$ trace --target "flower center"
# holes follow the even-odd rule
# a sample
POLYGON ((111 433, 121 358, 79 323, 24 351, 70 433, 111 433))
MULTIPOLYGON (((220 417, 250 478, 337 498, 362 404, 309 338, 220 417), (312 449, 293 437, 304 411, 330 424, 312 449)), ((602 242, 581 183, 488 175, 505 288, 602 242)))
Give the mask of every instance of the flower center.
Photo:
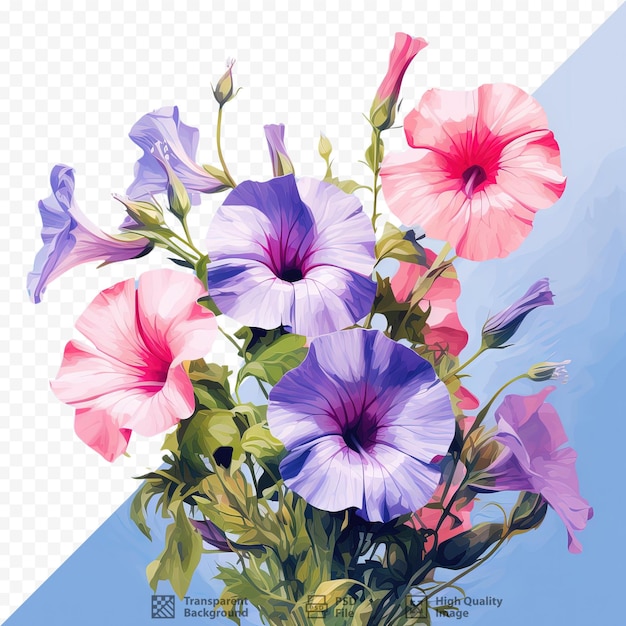
POLYGON ((303 274, 300 268, 296 267, 291 268, 287 268, 282 271, 280 275, 280 278, 285 281, 292 283, 299 281, 303 278, 303 274))
POLYGON ((463 172, 462 176, 463 186, 464 184, 463 190, 468 198, 472 198, 476 189, 487 179, 486 172, 484 168, 478 165, 472 165, 463 172))
POLYGON ((362 450, 362 446, 358 436, 357 429, 355 428, 350 428, 343 433, 343 438, 347 446, 352 450, 360 453, 362 450))

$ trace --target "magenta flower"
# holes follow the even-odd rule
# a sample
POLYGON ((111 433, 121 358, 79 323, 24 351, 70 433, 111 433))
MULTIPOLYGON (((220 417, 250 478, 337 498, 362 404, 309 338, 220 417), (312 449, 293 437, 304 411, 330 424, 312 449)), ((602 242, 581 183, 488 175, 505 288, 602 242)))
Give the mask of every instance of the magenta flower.
POLYGON ((269 125, 264 126, 264 130, 272 162, 273 172, 274 177, 282 176, 287 174, 294 173, 294 168, 286 149, 284 142, 285 125, 281 124, 269 125))
POLYGON ((342 191, 333 185, 310 179, 295 179, 292 174, 262 182, 244 181, 232 191, 218 210, 209 229, 207 248, 211 263, 208 267, 209 292, 222 312, 244 325, 268 329, 286 326, 294 333, 315 336, 351 326, 369 312, 377 289, 371 278, 374 262, 374 231, 357 198, 342 191))
POLYGON ((575 468, 576 452, 570 447, 560 448, 567 440, 560 418, 552 405, 544 402, 547 395, 553 391, 555 387, 548 387, 537 394, 530 396, 507 395, 496 412, 497 430, 494 438, 504 446, 504 454, 491 466, 485 470, 486 482, 481 481, 479 488, 489 491, 520 490, 541 494, 557 513, 566 526, 568 534, 569 551, 577 553, 583 549, 573 533, 584 529, 588 520, 593 516, 593 510, 585 499, 580 496, 578 479, 575 468))
POLYGON ((407 225, 420 224, 428 237, 448 241, 460 256, 474 261, 506 256, 518 247, 530 232, 536 211, 552 205, 563 193, 566 181, 561 172, 559 147, 547 125, 545 112, 534 98, 511 84, 482 85, 476 90, 464 93, 432 89, 425 94, 417 107, 406 116, 404 124, 407 141, 414 150, 386 155, 381 170, 383 193, 390 210, 407 225))
POLYGON ((539 306, 552 305, 554 296, 549 287, 549 280, 545 278, 534 283, 523 296, 501 312, 487 320, 482 331, 482 343, 485 348, 499 348, 511 339, 527 315, 539 306))
POLYGON ((126 192, 128 197, 135 200, 148 199, 155 194, 167 192, 168 178, 166 169, 161 162, 163 158, 167 158, 169 164, 189 193, 192 204, 200 204, 200 193, 211 193, 221 191, 228 187, 212 176, 202 167, 195 162, 199 138, 199 129, 184 124, 180 120, 178 106, 161 108, 140 118, 134 125, 128 136, 144 151, 144 155, 137 161, 135 168, 135 179, 126 192))
POLYGON ((192 414, 195 406, 193 388, 184 366, 184 361, 202 358, 209 350, 216 328, 214 314, 195 302, 207 292, 197 277, 172 270, 153 270, 140 275, 137 289, 133 279, 120 282, 99 294, 79 318, 76 327, 94 346, 71 340, 67 345, 59 372, 51 387, 58 398, 76 409, 75 428, 78 437, 111 462, 125 451, 132 430, 144 436, 151 436, 164 431, 192 414))
POLYGON ((446 386, 438 379, 431 364, 410 349, 389 339, 377 330, 351 329, 322 336, 312 340, 308 355, 299 367, 286 373, 270 393, 267 419, 272 434, 283 442, 289 452, 279 466, 285 484, 312 505, 325 511, 339 511, 355 506, 359 515, 370 521, 388 521, 405 513, 413 512, 428 502, 438 485, 441 471, 433 459, 446 454, 454 434, 455 422, 446 386))
POLYGON ((428 45, 423 38, 414 38, 404 33, 396 33, 394 46, 390 54, 388 69, 386 74, 377 91, 371 107, 370 118, 373 125, 380 130, 384 130, 392 126, 395 120, 396 108, 403 77, 410 64, 419 51, 428 45))
POLYGON ((115 235, 106 234, 88 219, 77 206, 74 197, 75 182, 73 169, 66 165, 58 164, 51 170, 50 181, 53 194, 38 204, 43 226, 41 234, 44 246, 36 255, 33 271, 28 274, 27 283, 28 293, 35 303, 41 302, 41 296, 50 282, 77 265, 88 262, 99 260, 109 263, 140 257, 153 249, 149 239, 128 233, 115 235))

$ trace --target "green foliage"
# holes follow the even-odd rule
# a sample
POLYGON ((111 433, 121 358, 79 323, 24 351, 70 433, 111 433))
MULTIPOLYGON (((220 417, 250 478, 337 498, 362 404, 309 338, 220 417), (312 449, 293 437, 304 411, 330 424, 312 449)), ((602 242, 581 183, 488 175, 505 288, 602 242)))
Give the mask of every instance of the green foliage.
POLYGON ((372 309, 373 314, 381 314, 387 319, 387 333, 395 340, 406 339, 415 344, 423 343, 423 336, 422 332, 426 324, 430 310, 422 311, 417 304, 413 305, 407 302, 398 302, 393 293, 389 278, 383 278, 377 275, 377 290, 372 309))
POLYGON ((386 258, 392 258, 403 262, 407 262, 425 266, 427 265, 425 252, 422 246, 404 232, 390 223, 386 223, 381 237, 376 243, 375 251, 377 260, 379 261, 386 258))
POLYGON ((358 189, 371 189, 368 187, 360 184, 353 180, 342 180, 337 177, 333 176, 332 167, 332 162, 330 158, 332 151, 332 145, 329 139, 321 134, 318 146, 319 155, 320 153, 326 164, 326 172, 323 181, 334 185, 346 193, 351 194, 358 189))
POLYGON ((269 344, 260 346, 253 353, 249 352, 245 353, 246 362, 237 374, 237 389, 246 377, 251 376, 275 386, 285 373, 299 365, 307 354, 308 348, 304 347, 306 342, 306 337, 293 334, 286 334, 279 337, 269 344))
POLYGON ((173 516, 174 520, 166 529, 165 547, 157 559, 147 566, 147 574, 151 588, 156 592, 159 580, 168 580, 179 598, 183 598, 189 586, 193 574, 200 561, 202 550, 202 539, 200 535, 191 525, 181 501, 177 500, 172 503, 169 509, 173 516))
POLYGON ((245 452, 249 453, 261 461, 269 459, 274 459, 284 455, 285 451, 283 444, 271 434, 268 428, 262 424, 255 424, 246 430, 241 439, 241 446, 245 452))

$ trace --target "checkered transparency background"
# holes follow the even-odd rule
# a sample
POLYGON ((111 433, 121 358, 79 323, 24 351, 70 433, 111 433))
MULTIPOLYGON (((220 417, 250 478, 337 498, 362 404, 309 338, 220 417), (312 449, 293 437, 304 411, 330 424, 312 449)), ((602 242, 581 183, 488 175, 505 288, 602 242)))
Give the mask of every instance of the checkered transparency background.
MULTIPOLYGON (((151 2, 151 9, 134 7, 132 1, 101 2, 99 11, 78 2, 11 0, 0 11, 0 102, 4 122, 0 127, 0 187, 4 190, 0 255, 3 301, 0 329, 0 392, 3 419, 0 431, 1 494, 0 507, 0 620, 10 615, 132 492, 138 483, 131 478, 160 463, 160 439, 131 438, 130 456, 109 464, 79 441, 73 431, 73 410, 51 396, 48 381, 56 375, 65 343, 74 335, 74 319, 100 290, 150 268, 171 265, 159 250, 142 259, 99 269, 93 264, 78 267, 51 284, 37 307, 28 301, 24 282, 40 243, 37 201, 49 194, 49 170, 58 162, 76 168, 76 194, 82 210, 105 230, 115 230, 123 218, 122 208, 111 199, 111 191, 123 192, 133 179, 133 165, 141 151, 127 138, 130 127, 142 114, 164 105, 178 104, 183 121, 201 129, 199 162, 215 164, 214 129, 216 108, 210 85, 223 73, 227 57, 236 57, 235 82, 243 89, 225 111, 224 152, 236 179, 263 179, 272 175, 261 126, 268 123, 285 122, 287 146, 299 174, 322 177, 324 169, 316 150, 320 131, 332 140, 339 175, 363 180, 368 172, 358 163, 369 134, 362 118, 384 73, 395 31, 402 30, 430 41, 407 72, 404 83, 404 110, 409 110, 427 87, 472 88, 486 82, 508 81, 532 92, 619 6, 619 2, 524 1, 503 3, 494 0, 367 3, 313 3, 317 8, 285 10, 287 3, 253 2, 151 2)), ((220 197, 206 197, 201 208, 194 211, 192 225, 200 243, 220 197)), ((236 365, 232 349, 218 339, 210 359, 236 365)), ((394 131, 388 141, 391 148, 402 149, 402 131, 394 131)))

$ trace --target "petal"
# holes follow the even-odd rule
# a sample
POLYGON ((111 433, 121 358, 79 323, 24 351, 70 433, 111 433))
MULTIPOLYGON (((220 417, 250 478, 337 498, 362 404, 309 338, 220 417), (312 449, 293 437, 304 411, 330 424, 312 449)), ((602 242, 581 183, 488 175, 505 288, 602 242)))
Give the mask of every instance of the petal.
POLYGON ((365 502, 359 513, 372 522, 386 522, 403 514, 412 512, 420 508, 430 500, 440 480, 441 472, 437 466, 425 464, 386 445, 376 445, 366 456, 369 462, 363 463, 365 502))
POLYGON ((142 373, 130 364, 110 358, 96 350, 80 342, 70 341, 66 346, 61 366, 55 380, 51 381, 51 389, 61 401, 79 408, 84 408, 92 405, 95 399, 107 394, 128 389, 136 385, 142 373))
POLYGON ((273 329, 283 325, 291 325, 294 295, 293 284, 280 279, 264 264, 254 261, 239 261, 225 260, 212 262, 208 267, 209 291, 222 312, 244 325, 268 329, 273 329))
POLYGON ((79 318, 76 323, 76 327, 85 337, 91 341, 98 350, 118 362, 118 370, 123 371, 127 367, 143 367, 150 358, 149 351, 137 325, 136 289, 134 279, 129 279, 118 283, 98 294, 79 318))
POLYGON ((153 387, 137 388, 118 394, 112 394, 105 400, 111 402, 110 409, 114 421, 124 427, 129 428, 143 436, 153 436, 161 433, 178 423, 181 419, 185 419, 191 416, 195 407, 195 403, 192 383, 182 365, 171 367, 167 374, 167 379, 161 388, 155 392, 153 387))
POLYGON ((198 299, 207 293, 199 278, 189 274, 172 270, 154 270, 141 274, 137 291, 137 300, 138 304, 137 319, 143 336, 154 355, 159 357, 175 366, 185 360, 201 359, 209 352, 217 328, 217 324, 213 313, 197 303, 198 299))
POLYGON ((87 409, 76 410, 75 427, 75 432, 81 440, 104 457, 108 461, 112 462, 125 452, 131 435, 131 430, 118 427, 111 418, 107 411, 102 409, 87 409))
POLYGON ((353 507, 361 507, 364 499, 364 483, 363 460, 360 455, 347 447, 342 437, 329 435, 318 440, 313 444, 299 447, 291 451, 280 464, 280 471, 286 485, 313 506, 326 511, 338 511, 353 507))
POLYGON ((582 546, 575 536, 574 532, 583 530, 586 526, 587 522, 593 515, 593 510, 585 499, 580 496, 578 480, 575 468, 576 452, 571 448, 565 448, 554 453, 550 459, 538 461, 535 465, 535 469, 542 479, 537 479, 535 483, 540 493, 554 509, 565 524, 568 534, 568 546, 570 552, 577 553, 582 552, 582 546))
POLYGON ((289 325, 295 333, 307 336, 317 336, 350 326, 363 317, 370 311, 376 292, 376 284, 369 278, 334 266, 319 266, 308 271, 305 278, 293 283, 294 303, 289 325))
POLYGON ((318 265, 327 265, 336 266, 354 273, 369 277, 373 271, 374 263, 375 234, 370 220, 363 210, 360 202, 356 196, 344 192, 334 185, 309 178, 302 178, 297 181, 297 187, 302 199, 311 209, 315 220, 316 236, 304 265, 304 273, 308 276, 308 270, 318 265))

